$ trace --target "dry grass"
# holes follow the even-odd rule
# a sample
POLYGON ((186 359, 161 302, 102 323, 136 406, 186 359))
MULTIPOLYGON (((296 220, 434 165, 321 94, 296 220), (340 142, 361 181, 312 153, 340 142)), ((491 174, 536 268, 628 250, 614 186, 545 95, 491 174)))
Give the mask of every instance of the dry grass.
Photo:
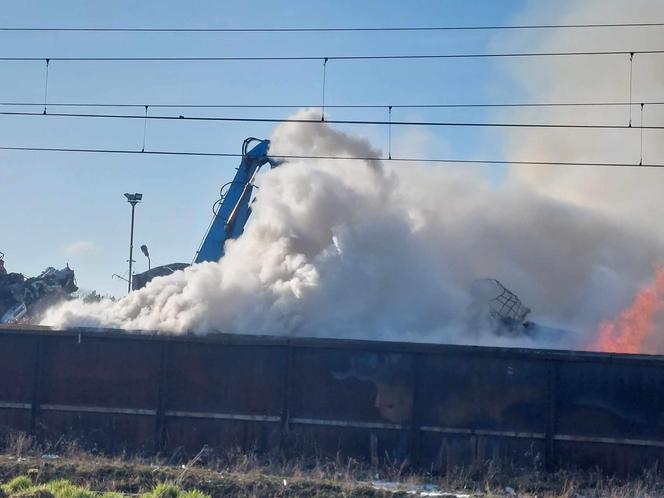
MULTIPOLYGON (((511 489, 520 497, 563 498, 651 498, 664 496, 664 484, 657 469, 646 470, 637 478, 626 480, 606 477, 599 473, 561 472, 550 474, 534 469, 505 468, 490 462, 480 466, 458 468, 443 476, 411 471, 404 462, 389 462, 379 469, 339 455, 334 459, 287 459, 272 455, 260 456, 237 449, 221 454, 203 448, 193 459, 185 460, 181 453, 156 457, 119 456, 109 457, 84 452, 76 442, 62 440, 45 448, 39 446, 26 434, 13 434, 6 441, 4 454, 0 454, 0 482, 7 483, 18 476, 29 476, 30 481, 42 495, 33 498, 51 498, 43 495, 47 483, 64 479, 83 489, 94 490, 95 497, 102 492, 117 492, 125 494, 145 494, 147 498, 204 498, 200 492, 211 496, 258 498, 275 496, 284 498, 305 497, 328 498, 340 497, 361 498, 383 497, 404 498, 411 495, 404 490, 414 490, 426 484, 440 489, 475 496, 512 496, 511 489), (155 487, 168 483, 181 489, 194 491, 178 497, 154 493, 155 487), (403 491, 373 490, 371 483, 378 480, 401 483, 403 491)), ((109 495, 104 498, 118 498, 109 495)))

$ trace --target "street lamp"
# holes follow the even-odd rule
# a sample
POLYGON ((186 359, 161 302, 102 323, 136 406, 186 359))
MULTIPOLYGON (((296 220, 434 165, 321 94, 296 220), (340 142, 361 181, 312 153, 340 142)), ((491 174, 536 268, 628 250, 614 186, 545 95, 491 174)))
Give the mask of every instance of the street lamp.
POLYGON ((151 264, 150 255, 148 250, 147 245, 144 244, 140 246, 140 248, 142 252, 146 257, 148 260, 148 272, 151 268, 151 264))
POLYGON ((128 293, 131 292, 133 253, 133 243, 134 221, 134 215, 135 207, 142 199, 142 193, 136 193, 132 194, 128 193, 123 194, 127 199, 127 200, 131 205, 131 223, 130 236, 129 259, 129 264, 128 287, 128 293))

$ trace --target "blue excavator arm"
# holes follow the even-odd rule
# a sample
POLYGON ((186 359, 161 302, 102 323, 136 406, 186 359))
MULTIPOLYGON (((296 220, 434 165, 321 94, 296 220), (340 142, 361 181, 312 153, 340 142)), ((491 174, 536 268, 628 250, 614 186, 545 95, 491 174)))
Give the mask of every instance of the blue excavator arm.
POLYGON ((195 263, 207 261, 218 261, 224 254, 224 245, 227 240, 236 238, 240 236, 251 213, 251 203, 254 186, 253 182, 261 167, 268 163, 272 167, 278 166, 279 162, 272 159, 268 156, 270 141, 249 137, 243 142, 242 153, 242 160, 232 181, 223 186, 221 198, 213 207, 214 216, 207 232, 194 258, 195 263), (256 142, 251 150, 247 149, 256 142))
MULTIPOLYGON (((252 194, 255 187, 253 182, 260 169, 267 163, 273 168, 282 162, 273 159, 268 156, 270 141, 250 137, 244 140, 242 148, 242 159, 233 180, 221 187, 221 197, 213 206, 214 215, 206 234, 195 255, 193 262, 218 261, 224 254, 224 246, 226 241, 240 236, 251 213, 252 194)), ((169 275, 174 272, 186 268, 190 264, 182 263, 171 263, 171 264, 154 267, 145 272, 134 274, 131 280, 132 289, 136 290, 142 288, 155 277, 169 275)))

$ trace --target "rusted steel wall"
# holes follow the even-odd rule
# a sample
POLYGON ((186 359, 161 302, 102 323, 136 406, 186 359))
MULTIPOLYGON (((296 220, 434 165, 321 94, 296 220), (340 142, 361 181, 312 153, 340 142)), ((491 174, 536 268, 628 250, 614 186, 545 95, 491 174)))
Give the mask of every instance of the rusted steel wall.
POLYGON ((354 341, 241 336, 175 337, 86 330, 61 332, 0 327, 0 428, 31 431, 41 439, 77 438, 104 451, 171 452, 194 453, 204 446, 280 452, 300 456, 352 457, 378 465, 408 463, 439 472, 492 459, 528 468, 601 467, 608 472, 637 472, 664 460, 664 357, 354 341))

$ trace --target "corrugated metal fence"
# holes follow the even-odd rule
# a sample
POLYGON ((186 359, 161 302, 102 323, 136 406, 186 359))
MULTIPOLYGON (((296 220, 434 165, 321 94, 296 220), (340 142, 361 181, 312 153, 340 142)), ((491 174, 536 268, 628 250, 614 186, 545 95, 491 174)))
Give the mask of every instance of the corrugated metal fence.
POLYGON ((637 471, 664 459, 664 358, 660 357, 356 341, 243 336, 177 337, 82 330, 62 332, 4 328, 0 329, 0 427, 29 431, 44 439, 79 438, 105 451, 173 452, 178 449, 195 454, 203 445, 321 456, 350 456, 377 464, 406 461, 433 471, 495 459, 525 467, 600 467, 611 473, 637 471))

